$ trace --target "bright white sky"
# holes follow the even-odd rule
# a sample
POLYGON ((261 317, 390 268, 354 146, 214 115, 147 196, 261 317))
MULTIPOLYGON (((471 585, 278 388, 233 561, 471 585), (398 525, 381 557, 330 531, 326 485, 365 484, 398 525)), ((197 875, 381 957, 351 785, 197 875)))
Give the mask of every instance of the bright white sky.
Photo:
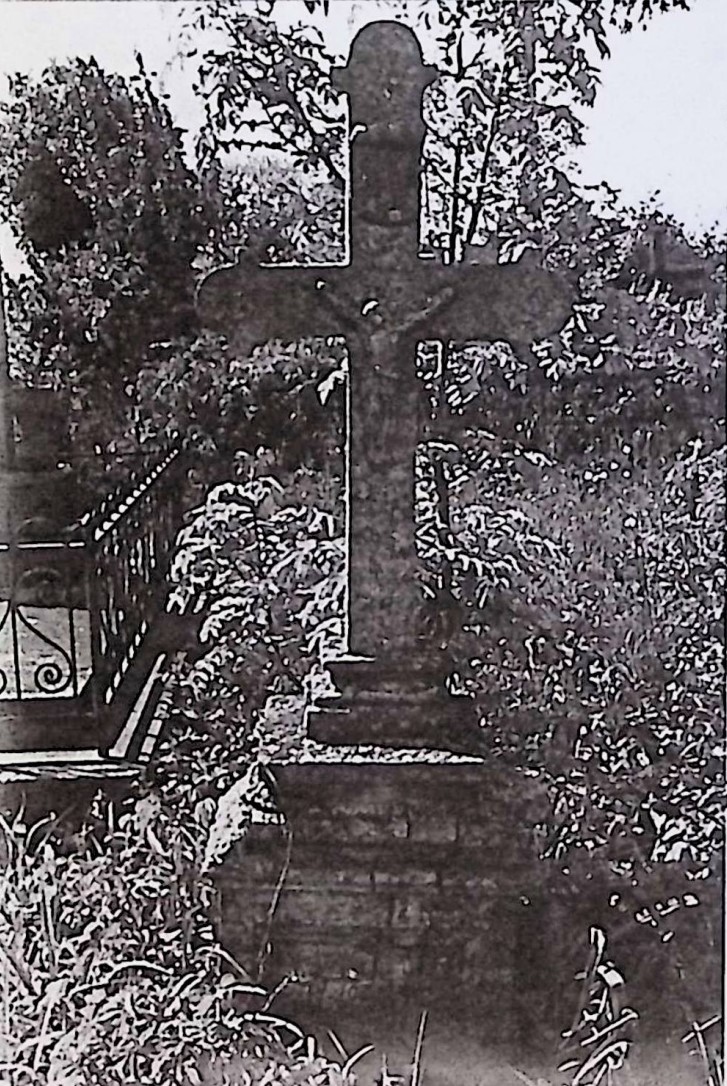
MULTIPOLYGON (((727 0, 693 0, 693 10, 654 16, 645 29, 612 38, 612 57, 605 62, 597 102, 588 115, 587 143, 577 158, 588 183, 604 180, 621 191, 626 201, 634 204, 658 191, 662 206, 693 229, 727 222, 727 0)), ((102 66, 128 75, 135 71, 134 53, 141 50, 148 70, 159 72, 179 124, 193 130, 199 116, 188 76, 174 63, 182 4, 143 0, 0 0, 0 94, 5 93, 3 76, 12 71, 38 73, 51 61, 93 54, 102 66)), ((332 0, 334 44, 343 51, 360 24, 384 14, 376 0, 332 0)), ((13 262, 5 239, 0 238, 9 271, 13 262)), ((300 0, 286 0, 292 12, 301 7, 300 0)))

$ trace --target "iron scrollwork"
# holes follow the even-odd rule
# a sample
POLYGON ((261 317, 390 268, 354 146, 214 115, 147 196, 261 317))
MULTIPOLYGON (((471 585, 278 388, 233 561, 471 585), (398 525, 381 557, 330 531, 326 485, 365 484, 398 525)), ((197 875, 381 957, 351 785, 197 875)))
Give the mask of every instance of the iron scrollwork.
MULTIPOLYGON (((27 568, 18 576, 13 578, 12 588, 0 618, 0 646, 9 650, 10 663, 0 656, 0 698, 22 700, 35 697, 58 697, 78 694, 80 682, 75 608, 66 596, 62 572, 48 564, 49 560, 44 554, 45 563, 27 568), (44 611, 53 614, 52 628, 41 629, 40 616, 44 611)), ((16 560, 19 551, 25 563, 39 558, 38 550, 31 545, 12 552, 9 547, 7 552, 16 560)))
POLYGON ((116 491, 79 522, 74 531, 61 541, 0 543, 0 700, 78 697, 90 674, 97 692, 109 702, 163 604, 164 577, 175 537, 180 454, 171 452, 144 475, 132 478, 126 491, 116 491))

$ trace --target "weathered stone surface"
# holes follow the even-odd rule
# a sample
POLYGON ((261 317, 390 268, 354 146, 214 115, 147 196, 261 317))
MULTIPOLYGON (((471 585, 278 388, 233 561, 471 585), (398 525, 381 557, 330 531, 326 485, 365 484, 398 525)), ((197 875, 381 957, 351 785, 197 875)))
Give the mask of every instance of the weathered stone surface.
POLYGON ((361 906, 360 896, 355 892, 345 891, 332 891, 327 887, 321 895, 312 888, 301 890, 286 888, 280 900, 279 909, 281 920, 292 928, 299 926, 321 926, 321 902, 325 898, 325 924, 327 929, 342 928, 352 933, 358 928, 368 928, 381 929, 388 921, 389 904, 384 899, 369 896, 365 910, 361 906))
MULTIPOLYGON (((264 981, 272 987, 293 970, 305 980, 285 991, 279 1010, 338 1028, 343 1010, 366 1022, 375 1011, 385 1018, 411 1014, 415 1021, 424 1007, 459 1036, 468 1017, 487 1032, 489 1042, 508 1041, 517 1049, 532 1041, 551 1043, 572 1018, 578 988, 566 980, 584 966, 589 925, 612 923, 607 889, 590 882, 573 883, 557 863, 543 863, 533 850, 526 814, 537 787, 531 780, 482 766, 412 765, 369 766, 328 764, 277 767, 280 793, 293 830, 290 876, 274 917, 264 981), (405 809, 412 835, 395 840, 382 827, 379 836, 352 840, 348 818, 405 809), (438 841, 437 822, 446 825, 458 820, 457 841, 438 841)), ((222 905, 220 935, 242 964, 253 967, 267 928, 266 919, 285 857, 286 840, 281 831, 258 826, 217 875, 222 905)), ((648 961, 651 935, 637 924, 629 936, 619 935, 621 960, 648 961)), ((705 955, 705 946, 697 938, 688 948, 698 957, 705 955)), ((721 901, 705 907, 718 924, 721 901)))
MULTIPOLYGON (((506 774, 472 766, 422 766, 293 765, 275 768, 281 800, 293 830, 290 872, 274 918, 266 980, 272 985, 290 971, 302 974, 305 982, 295 988, 304 1006, 335 1009, 344 995, 349 1007, 369 1002, 382 1006, 425 998, 446 1003, 450 984, 466 977, 472 989, 467 996, 493 1017, 493 1033, 509 1029, 507 1003, 515 989, 519 965, 514 951, 522 887, 535 877, 535 858, 530 851, 527 831, 517 826, 517 806, 506 774), (506 847, 511 862, 483 871, 479 845, 472 843, 462 812, 470 808, 479 834, 490 825, 501 855, 506 847), (411 831, 406 838, 392 839, 390 817, 404 812, 411 831), (355 836, 362 819, 369 817, 366 837, 355 836), (440 828, 460 826, 456 842, 440 828)), ((221 935, 243 964, 255 959, 264 930, 265 900, 272 901, 284 853, 282 834, 271 840, 270 829, 255 830, 217 877, 222 896, 221 935), (261 852, 257 832, 264 838, 261 852)))
POLYGON ((428 870, 417 867, 405 867, 399 866, 394 870, 375 870, 373 876, 373 885, 376 890, 402 886, 411 887, 435 887, 438 882, 438 876, 436 870, 428 870))
POLYGON ((440 262, 420 257, 418 232, 420 156, 425 129, 421 106, 422 91, 438 74, 422 64, 420 45, 412 31, 396 23, 374 23, 362 29, 353 43, 349 64, 335 73, 338 86, 349 94, 353 132, 351 171, 351 262, 345 267, 307 269, 255 268, 246 263, 213 274, 202 288, 199 304, 208 322, 224 329, 242 348, 274 338, 345 335, 350 355, 350 414, 347 452, 349 501, 349 656, 336 664, 335 675, 342 688, 337 713, 331 705, 310 717, 311 736, 324 742, 373 742, 413 746, 437 742, 458 750, 471 750, 478 742, 468 700, 451 703, 443 684, 447 663, 431 643, 422 614, 414 524, 414 458, 421 435, 423 389, 415 374, 416 345, 422 340, 502 340, 524 344, 557 328, 569 312, 570 290, 559 277, 532 264, 443 266, 440 262))

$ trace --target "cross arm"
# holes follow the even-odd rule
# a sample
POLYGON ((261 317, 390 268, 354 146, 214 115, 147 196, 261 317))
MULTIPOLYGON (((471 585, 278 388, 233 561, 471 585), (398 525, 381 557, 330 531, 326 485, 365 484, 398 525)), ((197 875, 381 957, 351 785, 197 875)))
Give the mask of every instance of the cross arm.
POLYGON ((280 267, 262 267, 242 263, 214 271, 204 280, 198 291, 197 309, 205 326, 223 333, 240 347, 251 348, 268 340, 277 339, 291 342, 303 338, 339 335, 343 333, 342 323, 328 301, 331 291, 326 275, 327 269, 316 269, 280 267))
POLYGON ((433 311, 426 327, 427 338, 458 341, 501 340, 515 344, 533 342, 560 329, 570 315, 573 299, 573 289, 564 277, 538 267, 519 263, 500 265, 463 265, 435 270, 436 280, 455 288, 450 293, 448 300, 433 311))

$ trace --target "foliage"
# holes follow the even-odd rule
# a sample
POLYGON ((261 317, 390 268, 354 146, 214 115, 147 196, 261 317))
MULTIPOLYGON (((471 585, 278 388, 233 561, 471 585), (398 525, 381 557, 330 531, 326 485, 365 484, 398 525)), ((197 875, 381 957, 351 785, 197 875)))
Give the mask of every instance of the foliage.
POLYGON ((0 191, 4 220, 9 223, 31 270, 9 291, 10 316, 20 313, 28 331, 26 357, 16 361, 55 372, 96 413, 122 414, 129 385, 150 343, 187 332, 193 327, 194 260, 207 237, 212 213, 206 193, 183 161, 181 136, 139 59, 139 75, 128 80, 104 72, 93 59, 49 67, 38 80, 18 74, 11 81, 11 95, 0 111, 0 157, 3 167, 0 191))
POLYGON ((459 683, 477 699, 486 734, 500 754, 541 768, 551 783, 555 811, 547 850, 558 856, 574 846, 608 852, 620 863, 689 857, 696 871, 716 857, 721 839, 719 812, 723 798, 720 731, 724 576, 721 547, 723 450, 701 453, 697 444, 666 469, 645 468, 627 479, 617 463, 597 476, 542 459, 534 465, 523 452, 486 458, 478 472, 460 472, 451 501, 451 528, 419 532, 430 584, 449 566, 451 592, 464 608, 464 632, 450 644, 459 683))
MULTIPOLYGON (((575 872, 613 871, 618 878, 603 883, 604 896, 622 893, 631 928, 654 922, 657 941, 667 943, 680 931, 675 962, 693 940, 667 901, 711 898, 721 844, 722 776, 720 611, 724 592, 721 547, 723 451, 691 446, 667 467, 651 464, 626 481, 619 468, 597 477, 582 466, 562 465, 518 448, 494 450, 430 444, 419 462, 419 533, 425 589, 446 583, 460 610, 461 631, 451 630, 452 683, 475 698, 491 754, 540 777, 550 789, 551 812, 541 812, 540 850, 575 872), (448 469, 450 524, 441 523, 430 467, 434 456, 448 469)), ((271 695, 306 691, 306 701, 324 680, 317 666, 341 642, 343 607, 340 548, 317 513, 285 504, 269 455, 248 463, 248 483, 218 486, 183 535, 174 576, 181 590, 207 601, 203 655, 184 681, 187 720, 200 745, 193 765, 178 761, 188 739, 176 751, 175 772, 210 782, 206 796, 225 794, 239 817, 240 807, 232 793, 254 755, 254 728, 271 695), (325 569, 310 564, 313 552, 325 569)), ((230 824, 227 844, 245 830, 230 824)))
POLYGON ((247 467, 248 481, 217 485, 180 536, 172 570, 173 598, 181 602, 204 594, 207 608, 199 639, 211 649, 194 670, 191 683, 201 694, 211 679, 219 678, 239 691, 253 678, 259 686, 251 700, 257 710, 259 693, 276 691, 274 669, 277 663, 278 679, 289 688, 301 690, 304 677, 322 650, 341 641, 342 633, 343 588, 341 524, 332 514, 313 507, 289 503, 277 478, 259 474, 253 460, 247 467))
MULTIPOLYGON (((449 0, 397 3, 377 4, 376 17, 404 17, 425 32, 430 59, 445 73, 429 90, 424 113, 430 130, 424 147, 424 234, 428 243, 460 260, 470 243, 490 243, 503 261, 512 259, 528 247, 545 252, 574 196, 568 152, 582 140, 583 110, 594 103, 600 63, 609 55, 606 26, 610 22, 625 30, 654 13, 651 0, 594 0, 577 6, 560 0, 529 0, 503 6, 495 0, 475 0, 465 5, 449 0)), ((194 6, 186 24, 191 47, 185 53, 197 66, 197 89, 206 110, 198 147, 199 159, 207 168, 235 149, 264 146, 287 155, 293 163, 342 189, 344 175, 342 105, 330 81, 334 58, 325 43, 327 6, 316 2, 307 5, 309 21, 290 24, 284 6, 270 0, 244 5, 219 0, 194 6)), ((686 6, 685 0, 661 0, 660 10, 686 6)))
POLYGON ((703 1068, 705 1086, 724 1086, 725 1078, 725 1072, 723 1055, 720 1051, 721 1045, 714 1043, 714 1027, 721 1025, 722 1015, 714 1015, 705 1022, 693 1022, 691 1030, 683 1039, 683 1043, 691 1046, 689 1051, 698 1057, 703 1068))
POLYGON ((550 794, 538 826, 539 852, 574 885, 567 929, 579 909, 576 890, 591 885, 584 923, 592 923, 596 890, 624 912, 617 945, 634 949, 633 987, 648 998, 665 976, 687 1022, 710 1016, 718 978, 703 967, 719 950, 719 934, 712 925, 719 908, 724 801, 724 450, 697 439, 669 459, 644 456, 640 465, 588 456, 565 464, 479 432, 461 446, 432 443, 420 461, 419 542, 425 588, 436 598, 443 584, 457 622, 450 626, 451 685, 474 699, 489 755, 539 778, 550 794), (446 472, 450 514, 443 519, 433 469, 438 463, 446 472), (653 954, 644 954, 644 931, 653 932, 653 954), (695 946, 707 947, 704 959, 692 953, 695 946))
POLYGON ((625 455, 633 463, 644 463, 653 458, 673 457, 679 447, 698 436, 709 443, 720 441, 725 367, 724 338, 724 238, 688 239, 675 222, 646 207, 636 214, 622 213, 604 221, 591 213, 577 226, 586 233, 580 239, 564 230, 558 261, 572 261, 579 270, 578 297, 569 320, 556 336, 532 347, 536 363, 554 385, 553 407, 560 412, 570 412, 568 448, 547 447, 548 427, 531 424, 528 436, 534 445, 561 457, 625 455))
POLYGON ((52 824, 26 828, 18 818, 11 824, 1 822, 4 865, 0 919, 6 1010, 0 1028, 3 1081, 15 1086, 31 1081, 64 1086, 166 1082, 204 1086, 240 1081, 313 1082, 339 1086, 351 1081, 348 1068, 317 1056, 314 1042, 293 1025, 270 1013, 270 998, 216 942, 210 922, 212 886, 199 870, 203 830, 194 820, 172 821, 154 794, 139 797, 131 810, 120 817, 97 803, 95 827, 87 826, 76 838, 61 844, 52 824))
MULTIPOLYGON (((36 83, 17 76, 13 101, 5 108, 0 149, 6 164, 7 212, 35 273, 10 286, 13 355, 28 371, 53 370, 76 387, 76 426, 84 448, 107 443, 100 422, 113 407, 127 453, 160 429, 146 424, 156 405, 154 380, 130 381, 138 369, 152 375, 161 358, 188 350, 200 360, 209 351, 209 337, 198 339, 190 300, 197 275, 245 250, 248 259, 320 261, 337 257, 342 243, 340 108, 330 87, 330 57, 314 25, 287 28, 277 21, 276 4, 236 5, 220 3, 193 8, 188 27, 193 58, 201 64, 197 89, 207 110, 199 150, 207 171, 204 186, 184 167, 179 134, 140 60, 140 75, 128 82, 102 72, 93 61, 50 70, 36 83), (224 164, 235 142, 258 147, 247 165, 231 169, 224 164), (258 152, 272 132, 271 145, 290 152, 283 165, 261 159, 258 152), (52 132, 44 147, 38 147, 37 132, 52 132)), ((565 13, 550 2, 508 7, 510 23, 493 28, 483 2, 464 12, 447 4, 412 6, 410 14, 431 24, 440 64, 460 69, 455 98, 442 85, 428 107, 433 123, 447 130, 432 140, 435 184, 437 155, 451 158, 447 125, 466 98, 470 136, 455 149, 467 162, 443 185, 447 202, 457 190, 454 236, 436 243, 456 248, 468 240, 486 240, 467 194, 467 170, 488 169, 486 201, 504 260, 524 241, 508 237, 508 214, 519 229, 526 217, 505 175, 524 179, 528 169, 552 169, 552 147, 529 136, 553 107, 544 103, 560 74, 568 102, 561 116, 589 98, 586 75, 589 38, 603 42, 603 18, 616 12, 585 4, 583 12, 565 13), (493 126, 476 106, 473 86, 484 86, 499 61, 514 72, 493 126), (562 17, 559 31, 542 42, 543 28, 562 17), (487 162, 478 162, 484 139, 488 141, 487 162)), ((609 391, 602 392, 608 410, 618 397, 624 366, 611 373, 615 332, 630 325, 620 291, 614 305, 588 295, 595 273, 604 273, 602 250, 610 259, 626 248, 618 222, 596 220, 570 182, 559 176, 551 196, 538 174, 534 207, 544 223, 539 242, 545 262, 561 267, 581 266, 582 298, 572 320, 581 325, 594 310, 603 313, 596 327, 568 328, 558 342, 540 345, 542 367, 561 376, 608 353, 609 391)), ((198 411, 211 419, 224 393, 204 395, 198 411)), ((185 433, 187 409, 177 418, 171 409, 167 429, 185 433)), ((659 328, 677 328, 679 319, 667 310, 658 317, 659 328)), ((191 367, 177 364, 173 377, 195 382, 191 367)), ((424 225, 434 239, 436 213, 427 205, 424 225)), ((287 417, 308 418, 294 397, 287 417)), ((310 5, 313 21, 324 7, 310 5)))
POLYGON ((675 224, 646 207, 634 212, 614 208, 607 217, 596 213, 594 202, 576 201, 560 226, 560 249, 553 248, 547 260, 553 268, 572 266, 578 282, 571 317, 557 333, 535 344, 446 345, 437 358, 421 366, 431 401, 432 431, 460 443, 465 428, 481 429, 542 454, 572 463, 623 461, 624 470, 664 457, 671 459, 683 444, 697 437, 711 443, 721 440, 725 375, 724 330, 725 299, 723 238, 687 239, 675 224), (653 249, 666 247, 661 263, 653 260, 653 249))
POLYGON ((218 0, 193 6, 183 14, 189 46, 184 56, 199 63, 195 89, 204 104, 205 120, 198 139, 197 150, 202 167, 210 167, 219 154, 248 147, 290 152, 296 165, 330 179, 342 191, 345 166, 342 161, 343 115, 329 77, 333 58, 324 46, 320 33, 310 26, 297 25, 288 31, 282 29, 273 17, 274 4, 264 3, 250 7, 218 0))
POLYGON ((307 465, 321 470, 339 471, 343 398, 343 386, 330 386, 330 378, 341 367, 344 357, 343 345, 337 341, 305 341, 295 345, 269 344, 248 356, 241 354, 225 338, 204 332, 193 339, 166 344, 149 353, 137 382, 137 398, 140 405, 139 421, 145 440, 179 441, 182 437, 198 452, 217 461, 218 469, 226 473, 236 452, 251 454, 261 446, 272 451, 286 472, 307 465))
POLYGON ((199 802, 213 801, 215 845, 210 845, 209 862, 214 862, 243 834, 250 818, 250 791, 257 789, 263 802, 257 813, 275 815, 274 799, 263 799, 275 787, 255 770, 255 727, 268 702, 280 693, 311 694, 323 656, 341 644, 343 625, 343 569, 342 514, 336 504, 331 512, 311 504, 309 471, 298 471, 282 485, 267 453, 256 456, 237 456, 238 481, 215 485, 181 532, 170 575, 172 608, 200 602, 204 607, 197 658, 181 672, 177 686, 177 728, 157 767, 160 783, 190 810, 199 802), (247 774, 249 787, 238 785, 247 774), (189 782, 182 790, 178 781, 189 782))
MULTIPOLYGON (((567 175, 566 152, 580 137, 579 110, 593 101, 608 15, 626 20, 633 5, 537 4, 441 3, 418 11, 434 30, 438 61, 451 73, 430 92, 425 236, 456 260, 471 242, 493 242, 499 261, 535 247, 548 267, 567 271, 578 291, 571 321, 543 344, 444 345, 421 359, 433 416, 418 462, 418 529, 424 591, 451 605, 445 640, 452 657, 451 683, 474 698, 491 754, 546 781, 552 802, 540 825, 543 853, 574 870, 579 863, 613 869, 631 886, 628 912, 668 943, 675 929, 662 923, 708 877, 711 885, 721 840, 724 791, 722 762, 723 454, 715 404, 724 373, 722 239, 695 240, 650 209, 626 214, 605 189, 586 200, 567 175), (660 900, 632 907, 646 871, 665 871, 660 900)), ((199 657, 178 682, 177 733, 165 746, 153 772, 163 815, 144 829, 148 848, 141 857, 130 839, 118 846, 131 885, 161 840, 171 865, 153 883, 184 931, 205 930, 207 872, 248 828, 258 796, 262 817, 275 817, 268 780, 255 762, 255 725, 272 696, 293 691, 308 701, 323 678, 320 664, 342 643, 344 603, 340 454, 346 357, 340 344, 267 345, 242 358, 231 343, 186 325, 195 272, 246 250, 253 260, 330 260, 340 239, 341 117, 329 80, 332 59, 311 29, 280 29, 270 3, 253 9, 216 2, 195 7, 191 31, 220 33, 225 41, 200 54, 200 84, 207 115, 199 150, 208 171, 205 192, 183 167, 178 134, 147 83, 130 86, 90 65, 51 70, 37 86, 19 80, 0 134, 12 224, 23 231, 34 276, 21 281, 9 302, 26 318, 35 355, 80 389, 133 387, 134 441, 185 440, 218 463, 212 487, 181 535, 172 575, 178 604, 204 601, 199 657), (263 137, 273 149, 290 149, 296 175, 269 164, 222 174, 219 158, 263 137), (59 113, 50 146, 59 169, 31 142, 31 133, 48 130, 59 113), (50 223, 36 194, 52 195, 59 221, 50 223), (190 891, 174 865, 187 848, 182 864, 199 880, 190 891), (210 223, 206 201, 221 194, 210 223)), ((185 941, 133 943, 153 927, 145 913, 126 909, 137 921, 123 953, 164 967, 185 941)), ((118 983, 121 998, 158 1012, 171 994, 155 970, 118 983)), ((220 992, 221 977, 202 977, 194 938, 182 965, 193 991, 220 992)), ((47 1037, 28 1009, 29 1037, 13 1039, 44 1066, 47 1037)), ((52 1030, 59 1015, 82 1013, 64 986, 42 1007, 52 1030)), ((116 883, 98 909, 126 910, 116 883)), ((203 1028, 218 1027, 214 994, 203 1028)), ((191 1058, 179 1033, 179 1060, 191 1058)))
MULTIPOLYGON (((629 1055, 638 1044, 639 1014, 633 1007, 626 1005, 625 992, 630 987, 621 971, 606 957, 607 935, 604 929, 592 926, 589 930, 589 961, 586 969, 577 975, 581 988, 577 1012, 571 1027, 562 1033, 560 1073, 567 1074, 570 1086, 609 1086, 621 1080, 615 1073, 623 1068, 629 1055)), ((700 1063, 705 1086, 721 1086, 723 1080, 716 1026, 720 1024, 721 1016, 717 1014, 702 1022, 693 1021, 690 1030, 681 1040, 700 1063)))
MULTIPOLYGON (((417 505, 423 588, 438 601, 453 600, 446 639, 452 658, 452 684, 474 696, 492 754, 545 780, 552 800, 540 826, 543 853, 574 871, 614 870, 628 886, 628 919, 662 915, 648 896, 659 881, 659 903, 685 898, 684 879, 700 880, 699 901, 711 895, 721 840, 721 612, 723 592, 720 479, 724 457, 714 397, 723 377, 723 274, 717 259, 721 240, 687 241, 679 231, 648 213, 582 220, 574 204, 575 229, 551 260, 576 263, 584 299, 574 309, 574 326, 544 346, 540 364, 505 344, 427 347, 419 360, 432 415, 418 462, 417 505), (659 236, 676 256, 667 269, 652 260, 659 236)), ((220 657, 208 654, 210 684, 199 686, 190 721, 206 697, 221 719, 232 720, 237 691, 229 687, 223 711, 210 682, 217 666, 239 659, 241 675, 260 675, 259 659, 252 654, 262 635, 237 625, 237 603, 219 617, 220 657)), ((247 701, 240 726, 247 737, 271 692, 296 689, 289 673, 265 650, 271 681, 247 701)), ((286 620, 281 627, 287 665, 296 660, 298 681, 314 660, 303 630, 286 620)), ((343 385, 346 359, 341 354, 324 375, 316 371, 317 394, 343 385)), ((686 973, 680 939, 663 958, 676 973, 686 973)), ((341 595, 323 615, 340 631, 341 595)), ((215 521, 209 511, 194 530, 206 540, 215 521)), ((267 453, 254 472, 280 473, 267 453)), ((204 543, 212 583, 216 559, 204 543)), ((268 345, 256 358, 281 357, 268 345)), ((671 943, 675 921, 658 938, 671 943)), ((223 788, 235 789, 235 775, 226 775, 223 788)), ((332 477, 329 490, 340 493, 340 480, 332 477)), ((223 600, 221 579, 211 601, 223 600)), ((226 531, 237 537, 234 517, 226 531)))
POLYGON ((241 257, 263 263, 335 263, 341 260, 343 241, 343 206, 341 193, 334 184, 296 168, 251 153, 248 162, 220 171, 215 183, 219 196, 219 216, 212 228, 205 252, 205 263, 211 268, 236 261, 241 257))
POLYGON ((688 242, 677 226, 648 210, 602 218, 581 204, 573 210, 574 231, 561 230, 562 252, 551 251, 554 264, 574 262, 582 295, 567 326, 547 343, 516 351, 506 344, 446 346, 423 357, 421 368, 431 403, 430 439, 420 460, 419 533, 425 587, 432 595, 443 582, 464 607, 465 636, 452 642, 456 680, 479 698, 486 731, 501 754, 549 768, 555 811, 548 847, 601 849, 619 859, 674 857, 681 847, 698 869, 719 847, 721 682, 723 566, 719 485, 723 463, 720 389, 724 381, 724 269, 721 238, 688 242), (682 800, 696 829, 675 820, 682 800))

